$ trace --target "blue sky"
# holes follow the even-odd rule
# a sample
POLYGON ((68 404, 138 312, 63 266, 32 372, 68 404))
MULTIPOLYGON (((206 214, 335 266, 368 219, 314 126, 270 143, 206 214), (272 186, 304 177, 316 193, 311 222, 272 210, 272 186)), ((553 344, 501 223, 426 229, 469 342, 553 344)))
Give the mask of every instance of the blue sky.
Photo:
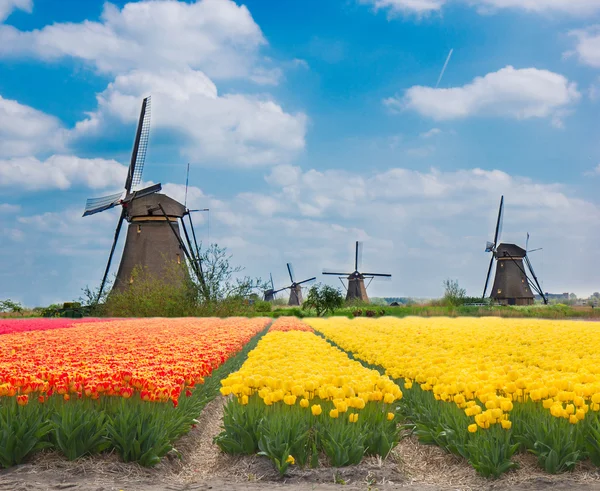
POLYGON ((31 306, 77 298, 83 286, 99 284, 117 217, 113 212, 81 218, 85 199, 121 190, 142 97, 152 94, 152 130, 144 174, 145 182, 162 182, 167 193, 182 200, 186 163, 191 162, 189 205, 211 209, 210 238, 207 223, 198 215, 197 226, 202 239, 226 246, 248 274, 265 277, 272 271, 276 284, 285 282, 285 263, 291 260, 299 277, 317 275, 325 268, 349 268, 354 240, 364 240, 364 268, 394 274, 391 282, 372 283, 368 291, 375 296, 440 296, 444 278, 456 278, 473 296, 481 293, 489 256, 482 250, 492 235, 500 194, 507 199, 503 240, 522 244, 528 231, 532 247, 544 247, 531 258, 546 291, 589 294, 600 289, 600 203, 597 195, 600 178, 600 2, 593 0, 362 0, 286 2, 225 0, 114 2, 63 0, 0 0, 0 298, 10 297, 31 306), (436 83, 450 49, 454 51, 438 88, 436 83))

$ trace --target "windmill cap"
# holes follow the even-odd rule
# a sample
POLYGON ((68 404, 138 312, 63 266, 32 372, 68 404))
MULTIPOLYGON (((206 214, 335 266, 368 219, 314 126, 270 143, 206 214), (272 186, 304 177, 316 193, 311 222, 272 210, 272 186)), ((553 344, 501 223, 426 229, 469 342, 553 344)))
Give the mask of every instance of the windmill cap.
POLYGON ((182 218, 185 214, 186 208, 180 203, 174 199, 164 194, 155 193, 153 194, 134 199, 127 207, 128 217, 161 216, 162 216, 162 211, 157 207, 160 203, 168 216, 182 218))
POLYGON ((496 253, 497 257, 511 256, 517 258, 521 258, 526 256, 526 250, 520 247, 515 244, 502 243, 497 246, 496 253))

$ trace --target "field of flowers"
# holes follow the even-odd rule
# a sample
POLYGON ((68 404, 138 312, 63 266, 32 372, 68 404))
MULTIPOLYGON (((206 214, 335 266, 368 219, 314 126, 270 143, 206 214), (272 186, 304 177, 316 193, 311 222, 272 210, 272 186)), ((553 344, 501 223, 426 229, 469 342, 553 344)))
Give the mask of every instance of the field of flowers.
POLYGON ((307 325, 296 319, 282 318, 276 321, 268 334, 263 337, 240 369, 222 380, 221 393, 225 396, 234 395, 226 405, 224 417, 224 431, 215 439, 223 451, 233 454, 266 455, 283 475, 290 464, 316 466, 319 455, 322 451, 334 467, 360 463, 365 453, 386 456, 398 440, 398 431, 395 419, 395 402, 402 398, 402 392, 396 384, 376 370, 369 369, 309 330, 307 325))
POLYGON ((39 331, 44 330, 59 329, 76 326, 77 324, 84 323, 98 322, 99 321, 106 322, 106 319, 84 318, 77 319, 61 318, 28 318, 24 319, 0 319, 0 335, 12 333, 31 331, 39 331))
POLYGON ((480 318, 414 318, 355 319, 337 318, 307 320, 314 329, 363 362, 382 369, 401 386, 404 394, 401 411, 414 425, 415 431, 422 442, 436 444, 467 459, 481 474, 496 476, 515 466, 512 457, 517 451, 527 451, 537 455, 540 467, 551 473, 572 470, 581 460, 589 459, 600 467, 600 325, 595 323, 522 319, 480 318))
MULTIPOLYGON (((156 318, 68 324, 61 328, 2 334, 0 346, 0 467, 8 467, 19 463, 31 453, 43 448, 55 447, 71 459, 113 448, 126 461, 136 461, 144 465, 153 465, 172 448, 172 442, 189 430, 210 395, 205 392, 204 378, 212 375, 234 355, 251 348, 271 320, 262 318, 195 319, 160 319, 156 318)), ((229 364, 229 370, 237 368, 236 364, 229 364)), ((211 380, 216 392, 219 384, 211 380)), ((12 321, 20 326, 26 321, 12 321)), ((41 329, 50 324, 40 323, 41 329)))

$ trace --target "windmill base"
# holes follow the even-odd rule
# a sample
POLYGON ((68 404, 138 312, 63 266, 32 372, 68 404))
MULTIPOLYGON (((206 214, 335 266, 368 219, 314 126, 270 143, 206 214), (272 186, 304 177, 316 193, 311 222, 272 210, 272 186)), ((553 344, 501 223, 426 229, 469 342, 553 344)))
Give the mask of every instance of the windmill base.
POLYGON ((526 306, 534 304, 534 299, 529 297, 522 298, 492 298, 493 301, 501 305, 506 306, 512 306, 510 305, 519 306, 526 306))
POLYGON ((364 302, 369 303, 369 300, 363 278, 348 278, 348 287, 346 299, 348 301, 356 300, 364 302))
MULTIPOLYGON (((117 291, 127 289, 135 280, 134 270, 137 270, 154 278, 158 278, 175 287, 182 286, 188 274, 187 267, 183 253, 175 236, 165 220, 144 222, 138 221, 129 224, 126 241, 121 261, 114 285, 113 290, 117 291), (181 265, 179 272, 175 265, 181 265)), ((179 226, 174 222, 175 231, 179 234, 179 226)))

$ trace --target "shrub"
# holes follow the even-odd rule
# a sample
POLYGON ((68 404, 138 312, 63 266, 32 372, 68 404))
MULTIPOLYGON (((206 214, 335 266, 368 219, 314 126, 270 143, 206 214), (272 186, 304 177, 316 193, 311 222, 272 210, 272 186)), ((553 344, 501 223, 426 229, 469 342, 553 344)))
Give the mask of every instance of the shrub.
POLYGON ((327 285, 318 284, 311 287, 303 305, 303 309, 315 309, 317 316, 326 315, 328 312, 333 313, 336 308, 341 308, 344 303, 344 299, 340 290, 327 285))

